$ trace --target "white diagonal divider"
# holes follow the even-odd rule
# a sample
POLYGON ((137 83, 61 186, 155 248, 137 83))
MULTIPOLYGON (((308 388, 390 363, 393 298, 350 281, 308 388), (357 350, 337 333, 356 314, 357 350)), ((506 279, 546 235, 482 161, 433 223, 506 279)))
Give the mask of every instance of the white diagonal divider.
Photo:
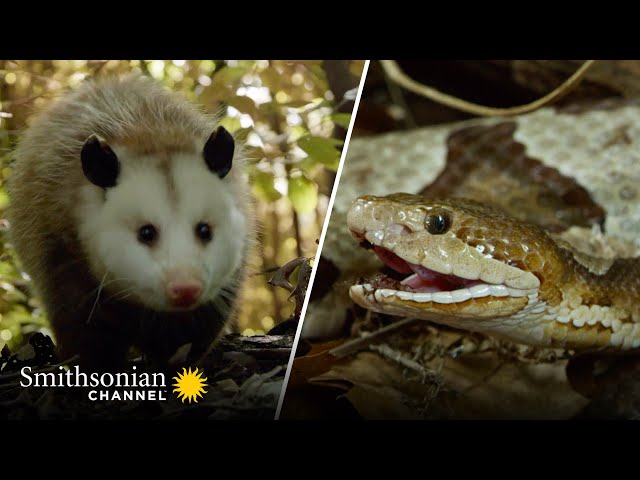
POLYGON ((318 259, 321 254, 335 199, 351 136, 358 110, 361 97, 368 71, 370 60, 366 60, 364 66, 347 133, 331 195, 316 255, 304 301, 286 372, 275 415, 275 420, 279 419, 280 414, 293 364, 298 343, 300 338, 305 316, 314 282, 318 265, 318 259))

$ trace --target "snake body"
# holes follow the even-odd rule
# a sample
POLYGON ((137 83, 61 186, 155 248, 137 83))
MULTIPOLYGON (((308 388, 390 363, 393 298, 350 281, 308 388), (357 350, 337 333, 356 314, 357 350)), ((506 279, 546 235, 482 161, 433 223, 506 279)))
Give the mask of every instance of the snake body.
POLYGON ((581 110, 563 111, 548 108, 508 121, 487 119, 352 140, 350 144, 321 258, 336 270, 331 279, 334 293, 311 301, 302 333, 308 338, 335 335, 346 322, 336 305, 349 309, 349 297, 365 308, 390 315, 421 318, 530 345, 583 350, 625 350, 640 347, 640 259, 640 205, 637 188, 640 183, 640 107, 633 102, 613 102, 581 110), (396 274, 391 276, 378 274, 385 263, 396 274), (493 162, 494 170, 485 170, 493 162))

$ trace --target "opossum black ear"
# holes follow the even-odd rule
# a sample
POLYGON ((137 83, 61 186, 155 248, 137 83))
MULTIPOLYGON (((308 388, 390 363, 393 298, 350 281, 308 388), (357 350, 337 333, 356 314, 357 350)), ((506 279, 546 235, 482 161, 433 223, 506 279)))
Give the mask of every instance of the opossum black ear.
POLYGON ((82 167, 85 177, 92 183, 103 188, 109 188, 116 185, 119 174, 120 167, 118 159, 116 155, 106 142, 105 140, 94 134, 93 133, 85 142, 81 151, 81 157, 82 167))
POLYGON ((203 155, 206 163, 210 170, 221 178, 225 177, 231 169, 235 145, 232 135, 220 125, 211 135, 204 146, 203 155))

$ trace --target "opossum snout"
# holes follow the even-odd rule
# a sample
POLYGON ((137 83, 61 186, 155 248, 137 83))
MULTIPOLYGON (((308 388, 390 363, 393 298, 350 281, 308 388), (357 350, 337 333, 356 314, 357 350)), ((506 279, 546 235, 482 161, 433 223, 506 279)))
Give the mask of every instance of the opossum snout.
POLYGON ((201 281, 194 279, 183 279, 168 282, 166 288, 166 294, 172 306, 183 308, 193 306, 199 299, 203 290, 203 285, 201 281))

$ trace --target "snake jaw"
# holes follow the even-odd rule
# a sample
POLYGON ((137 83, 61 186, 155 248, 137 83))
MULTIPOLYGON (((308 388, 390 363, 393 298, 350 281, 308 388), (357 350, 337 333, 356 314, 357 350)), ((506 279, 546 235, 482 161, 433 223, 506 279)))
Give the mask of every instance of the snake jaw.
POLYGON ((497 290, 498 296, 492 293, 489 285, 481 285, 482 289, 490 293, 485 296, 477 297, 470 297, 467 291, 456 290, 431 294, 407 292, 400 290, 385 289, 377 288, 368 282, 351 286, 349 292, 351 299, 360 306, 380 313, 405 317, 410 316, 446 324, 471 330, 481 330, 483 326, 472 323, 481 320, 489 320, 517 315, 524 310, 536 296, 535 292, 526 296, 503 296, 504 290, 497 290), (472 322, 467 325, 460 325, 465 321, 472 322))

